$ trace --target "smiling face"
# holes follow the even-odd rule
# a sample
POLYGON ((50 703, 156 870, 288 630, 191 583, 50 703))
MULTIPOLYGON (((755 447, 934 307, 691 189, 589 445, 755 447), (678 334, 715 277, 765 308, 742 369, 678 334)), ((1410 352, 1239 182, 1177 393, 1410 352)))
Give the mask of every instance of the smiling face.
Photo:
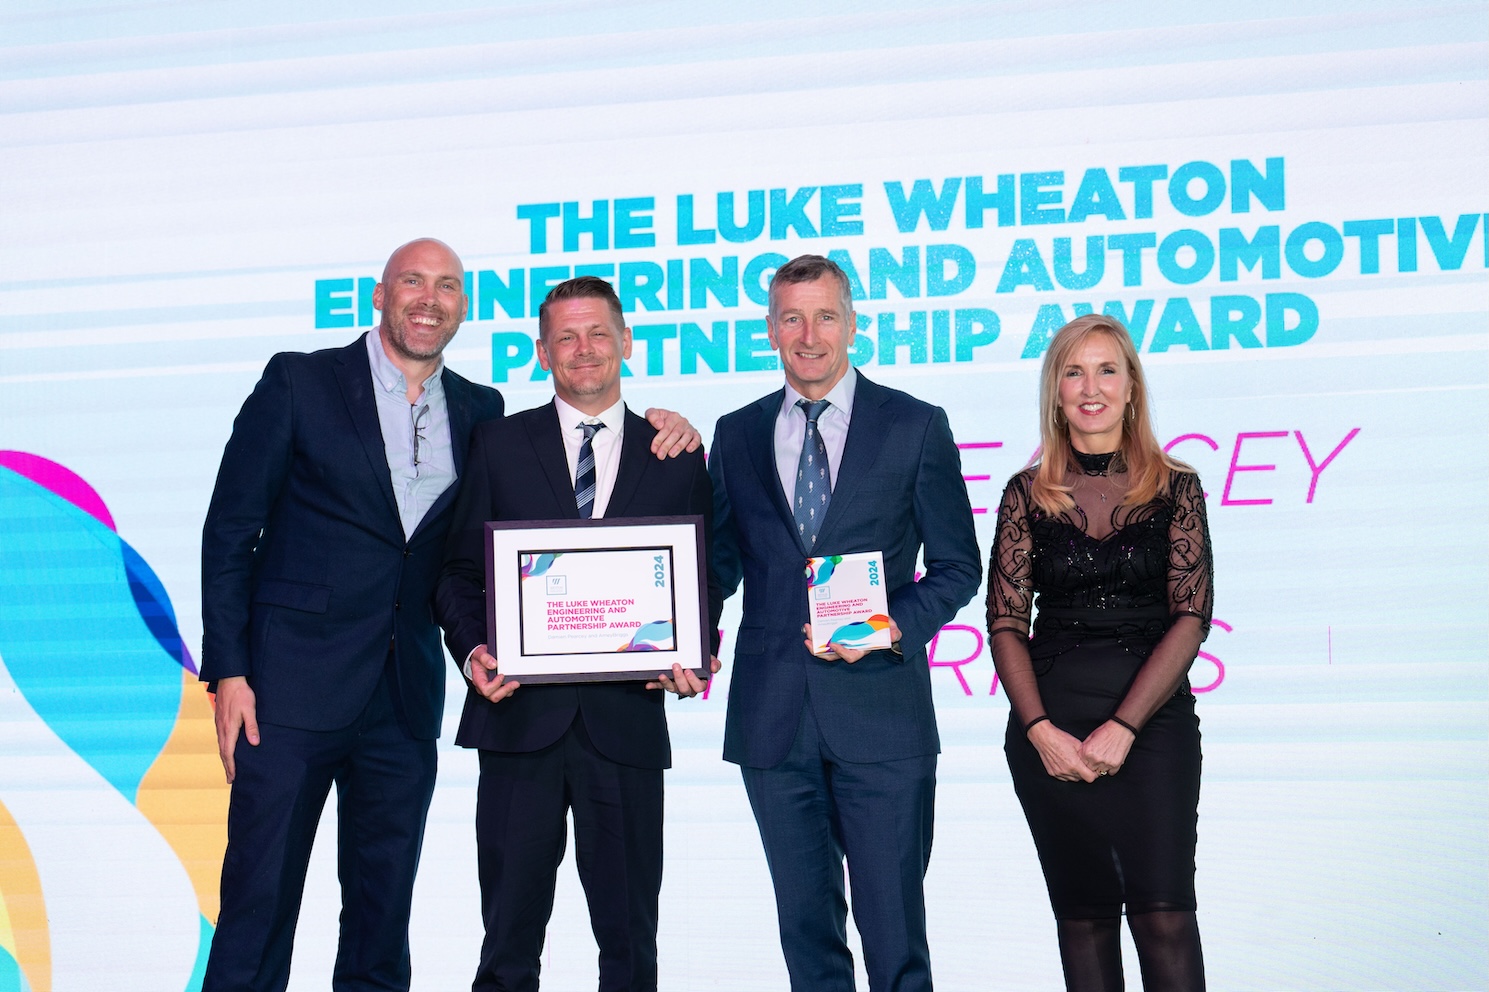
POLYGON ((1068 425, 1070 442, 1077 451, 1091 454, 1113 452, 1120 448, 1123 436, 1124 413, 1134 391, 1124 355, 1106 332, 1092 332, 1073 351, 1059 372, 1059 409, 1068 425))
POLYGON ((824 274, 816 280, 771 286, 771 311, 767 320, 770 345, 778 352, 788 383, 803 396, 812 400, 822 399, 841 379, 850 366, 849 353, 856 334, 856 317, 837 279, 832 274, 824 274))
POLYGON ((588 415, 598 415, 621 399, 620 381, 622 361, 631 356, 632 338, 630 329, 623 326, 605 299, 594 297, 578 297, 548 304, 537 348, 538 359, 542 368, 552 373, 556 394, 567 403, 588 415))
POLYGON ((381 280, 374 289, 373 303, 382 313, 380 332, 384 347, 395 364, 434 362, 456 333, 466 311, 463 267, 457 256, 446 246, 435 240, 419 240, 401 247, 389 259, 381 280))

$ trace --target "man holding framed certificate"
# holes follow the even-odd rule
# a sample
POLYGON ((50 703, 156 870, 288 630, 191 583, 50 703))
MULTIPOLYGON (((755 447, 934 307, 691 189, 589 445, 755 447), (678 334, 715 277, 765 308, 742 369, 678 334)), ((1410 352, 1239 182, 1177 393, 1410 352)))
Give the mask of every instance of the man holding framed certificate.
POLYGON ((925 645, 977 591, 981 576, 980 555, 957 450, 943 410, 868 380, 848 360, 857 325, 847 277, 832 260, 808 254, 779 267, 769 289, 768 335, 785 371, 786 387, 719 420, 709 463, 715 491, 715 566, 726 596, 744 584, 744 604, 730 684, 723 757, 740 765, 774 882, 782 945, 794 992, 852 992, 855 968, 847 944, 843 860, 849 863, 853 906, 871 989, 928 992, 932 988, 922 886, 931 848, 936 758, 939 748, 925 645), (828 630, 829 647, 814 655, 810 641, 828 630), (817 601, 818 629, 809 628, 809 594, 817 601), (881 582, 887 614, 872 609, 881 582), (923 550, 924 575, 916 580, 916 559, 923 550), (888 631, 890 647, 872 647, 888 631), (870 606, 861 621, 848 613, 870 606))
POLYGON ((702 516, 705 545, 712 515, 712 491, 701 450, 659 461, 649 450, 655 430, 622 403, 619 376, 632 344, 616 293, 604 280, 585 276, 555 286, 539 310, 538 359, 553 378, 555 401, 475 430, 433 605, 453 657, 463 659, 470 686, 455 743, 479 749, 476 833, 485 936, 473 989, 534 989, 572 808, 577 862, 599 948, 601 988, 656 989, 656 939, 662 864, 663 770, 672 763, 662 689, 687 697, 701 691, 716 641, 721 597, 691 523, 680 540, 669 535, 681 522, 647 519, 621 547, 584 521, 702 516), (502 665, 520 657, 532 681, 509 677, 502 665), (639 567, 647 588, 627 592, 622 583, 639 567), (687 657, 682 649, 690 637, 707 648, 687 657), (514 532, 504 524, 542 521, 542 526, 514 532), (494 598, 495 624, 488 628, 488 596, 494 598))

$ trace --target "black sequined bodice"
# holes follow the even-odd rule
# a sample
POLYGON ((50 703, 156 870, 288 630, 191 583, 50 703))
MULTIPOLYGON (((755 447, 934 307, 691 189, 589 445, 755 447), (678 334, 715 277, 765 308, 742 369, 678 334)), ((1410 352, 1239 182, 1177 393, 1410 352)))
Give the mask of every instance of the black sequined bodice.
POLYGON ((1204 525, 1203 494, 1196 475, 1174 472, 1168 492, 1140 505, 1121 504, 1129 484, 1125 471, 1112 471, 1112 456, 1076 454, 1082 473, 1071 472, 1067 479, 1075 506, 1053 515, 1035 505, 1031 497, 1032 469, 1010 480, 999 515, 998 534, 990 567, 989 626, 1028 630, 1035 594, 1041 618, 1066 618, 1083 611, 1088 622, 1100 622, 1099 613, 1150 615, 1163 618, 1184 614, 1200 616, 1208 625, 1212 604, 1208 540, 1204 525))
POLYGON ((1079 608, 1102 609, 1131 609, 1165 604, 1169 571, 1169 531, 1173 507, 1160 504, 1148 506, 1148 514, 1132 519, 1099 540, 1088 535, 1078 522, 1065 515, 1051 517, 1035 509, 1030 523, 1033 548, 1033 585, 1039 592, 1038 606, 1042 610, 1079 608))

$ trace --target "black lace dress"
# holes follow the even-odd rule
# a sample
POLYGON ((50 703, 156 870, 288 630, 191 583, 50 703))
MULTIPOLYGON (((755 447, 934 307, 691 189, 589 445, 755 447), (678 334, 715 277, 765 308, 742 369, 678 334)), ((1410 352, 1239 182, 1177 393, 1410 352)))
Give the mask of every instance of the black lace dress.
POLYGON ((1169 493, 1142 505, 1123 507, 1127 474, 1110 472, 1112 455, 1076 455, 1083 470, 1067 477, 1077 507, 1055 517, 1040 510, 1031 500, 1032 468, 1013 477, 1004 492, 989 570, 988 627, 997 669, 1013 706, 1004 746, 1016 790, 1033 834, 1057 919, 1099 919, 1130 913, 1195 909, 1194 881, 1201 754, 1199 727, 1187 673, 1206 634, 1212 613, 1212 563, 1202 487, 1193 473, 1173 473, 1169 493), (1040 715, 1081 741, 1114 716, 1138 731, 1126 762, 1116 774, 1091 782, 1064 782, 1049 775, 1024 726, 1040 715))

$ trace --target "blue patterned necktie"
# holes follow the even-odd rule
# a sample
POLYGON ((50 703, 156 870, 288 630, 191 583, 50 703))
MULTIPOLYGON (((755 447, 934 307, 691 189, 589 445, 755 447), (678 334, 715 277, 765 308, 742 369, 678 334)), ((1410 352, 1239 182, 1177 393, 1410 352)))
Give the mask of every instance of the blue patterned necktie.
POLYGON ((827 450, 818 427, 818 420, 830 403, 826 399, 814 401, 803 399, 797 402, 806 417, 806 429, 798 465, 793 513, 804 546, 809 550, 813 548, 831 497, 831 482, 827 450))
POLYGON ((592 519, 596 488, 596 477, 593 439, 596 432, 605 427, 603 423, 584 423, 579 425, 584 434, 576 467, 575 491, 579 515, 582 519, 592 519))

